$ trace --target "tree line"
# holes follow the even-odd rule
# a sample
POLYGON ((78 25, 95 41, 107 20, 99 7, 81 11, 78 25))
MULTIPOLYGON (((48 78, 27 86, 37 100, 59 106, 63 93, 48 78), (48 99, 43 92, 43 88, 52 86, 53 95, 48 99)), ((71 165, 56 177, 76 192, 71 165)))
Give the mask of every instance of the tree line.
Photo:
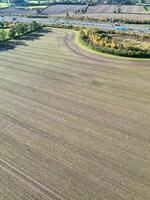
POLYGON ((143 4, 149 4, 149 0, 83 0, 77 1, 79 0, 74 1, 70 0, 58 0, 60 1, 56 0, 37 0, 37 2, 32 1, 28 0, 8 0, 7 2, 11 3, 11 4, 16 6, 18 5, 27 6, 42 5, 59 4, 82 4, 86 5, 87 4, 91 5, 104 4, 108 4, 112 5, 114 4, 119 5, 121 4, 134 5, 138 3, 143 4))
POLYGON ((0 43, 3 43, 7 41, 7 40, 14 39, 14 38, 22 36, 28 33, 33 32, 38 29, 41 28, 41 24, 38 23, 34 21, 30 23, 17 23, 13 24, 1 23, 0 26, 2 29, 0 29, 0 43))

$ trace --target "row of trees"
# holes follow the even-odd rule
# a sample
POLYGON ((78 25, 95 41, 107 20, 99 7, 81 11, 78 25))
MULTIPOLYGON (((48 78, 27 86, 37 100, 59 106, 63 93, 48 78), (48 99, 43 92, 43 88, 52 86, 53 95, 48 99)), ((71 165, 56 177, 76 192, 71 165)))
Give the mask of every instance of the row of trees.
POLYGON ((149 35, 139 35, 134 33, 130 33, 115 31, 105 31, 94 29, 82 29, 80 33, 80 38, 85 44, 98 51, 122 56, 137 57, 146 57, 150 58, 150 52, 149 35))
POLYGON ((69 0, 58 0, 60 1, 54 0, 37 0, 37 1, 35 4, 33 1, 27 0, 7 0, 7 2, 8 2, 15 5, 43 5, 59 3, 66 4, 85 4, 89 2, 90 2, 90 5, 103 4, 128 4, 145 3, 149 3, 149 0, 79 0, 81 1, 77 0, 75 1, 69 0))
POLYGON ((41 26, 39 23, 38 23, 34 21, 31 23, 20 23, 12 24, 10 25, 9 23, 9 30, 7 29, 2 29, 0 32, 0 43, 3 43, 8 40, 13 39, 17 37, 22 36, 26 34, 34 31, 42 27, 41 26))

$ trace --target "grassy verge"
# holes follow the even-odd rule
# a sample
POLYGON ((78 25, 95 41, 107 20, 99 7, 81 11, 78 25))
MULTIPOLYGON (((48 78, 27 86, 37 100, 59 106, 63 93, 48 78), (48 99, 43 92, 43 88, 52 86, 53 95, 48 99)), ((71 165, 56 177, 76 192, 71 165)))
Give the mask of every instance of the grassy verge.
POLYGON ((82 39, 81 41, 80 35, 80 31, 74 31, 76 34, 75 39, 75 43, 80 47, 92 53, 95 53, 96 54, 105 56, 116 59, 121 59, 119 58, 128 60, 130 59, 131 60, 150 60, 149 58, 140 58, 126 57, 113 55, 105 53, 100 52, 93 49, 89 46, 87 46, 87 45, 82 39))
POLYGON ((8 3, 0 2, 0 8, 5 8, 10 7, 10 4, 8 3))
POLYGON ((145 5, 144 7, 146 11, 150 12, 150 5, 145 5))
POLYGON ((25 9, 32 9, 30 10, 35 9, 39 9, 37 8, 41 9, 46 8, 46 5, 37 5, 33 6, 19 6, 16 8, 25 9))

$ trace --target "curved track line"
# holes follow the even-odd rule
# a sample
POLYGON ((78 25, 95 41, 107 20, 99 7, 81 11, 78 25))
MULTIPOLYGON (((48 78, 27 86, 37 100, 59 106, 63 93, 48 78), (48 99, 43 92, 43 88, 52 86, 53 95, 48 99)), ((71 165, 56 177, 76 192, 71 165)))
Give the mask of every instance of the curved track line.
POLYGON ((53 191, 40 183, 36 181, 18 169, 17 169, 3 160, 1 158, 0 161, 0 168, 4 169, 6 171, 10 174, 11 174, 27 184, 31 187, 35 189, 35 190, 43 195, 48 199, 53 200, 65 200, 66 198, 65 199, 59 195, 57 194, 53 191))
MULTIPOLYGON (((98 62, 98 63, 103 61, 104 62, 109 62, 110 60, 109 58, 106 58, 102 60, 102 57, 98 56, 96 55, 98 54, 91 53, 91 51, 89 56, 88 54, 86 55, 85 53, 89 53, 89 52, 84 49, 81 48, 76 45, 73 41, 75 41, 75 34, 73 33, 72 32, 71 36, 67 33, 66 33, 63 39, 64 45, 73 53, 90 61, 98 62), (68 43, 71 42, 71 44, 68 43)), ((111 62, 113 61, 116 62, 116 61, 111 59, 111 62)))
MULTIPOLYGON (((112 57, 108 58, 110 57, 105 57, 105 53, 104 55, 100 55, 99 53, 99 55, 93 52, 88 52, 88 51, 84 49, 79 47, 79 46, 74 43, 75 39, 75 33, 72 33, 71 36, 67 33, 66 33, 63 39, 63 42, 66 47, 73 53, 79 56, 95 63, 102 63, 102 62, 106 63, 111 62, 111 65, 122 64, 122 63, 127 64, 136 63, 136 64, 140 66, 141 64, 139 65, 140 61, 141 60, 133 60, 123 59, 120 57, 119 59, 119 55, 117 59, 112 57), (69 43, 70 41, 71 43, 71 44, 69 43)), ((141 61, 143 61, 142 58, 141 61)), ((146 64, 146 59, 145 62, 146 64)), ((148 62, 147 63, 149 66, 148 62)))

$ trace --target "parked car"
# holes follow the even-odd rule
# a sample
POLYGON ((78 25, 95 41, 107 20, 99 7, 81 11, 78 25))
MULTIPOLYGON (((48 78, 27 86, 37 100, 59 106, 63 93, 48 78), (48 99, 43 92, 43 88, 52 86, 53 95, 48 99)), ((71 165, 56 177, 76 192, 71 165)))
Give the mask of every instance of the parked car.
POLYGON ((120 23, 116 23, 113 25, 117 26, 121 26, 121 24, 120 23))
POLYGON ((123 26, 120 26, 116 27, 116 30, 129 30, 125 27, 123 26))

